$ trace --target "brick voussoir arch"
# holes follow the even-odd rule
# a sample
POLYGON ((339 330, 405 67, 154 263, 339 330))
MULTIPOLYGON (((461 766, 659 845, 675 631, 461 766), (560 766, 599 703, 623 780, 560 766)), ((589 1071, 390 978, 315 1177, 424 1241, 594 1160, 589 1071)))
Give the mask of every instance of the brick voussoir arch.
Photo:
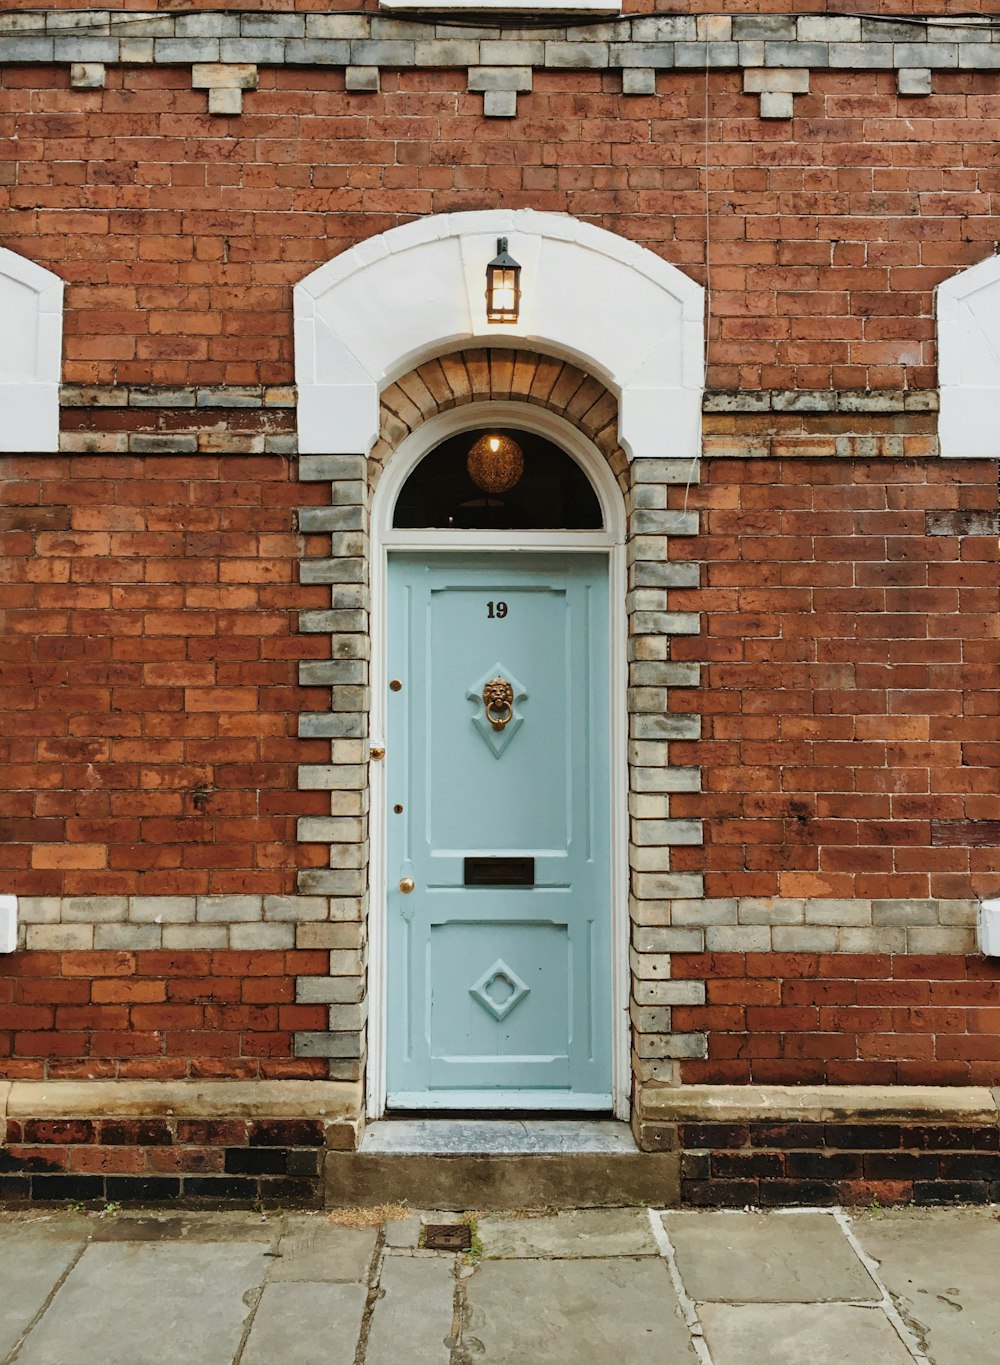
POLYGON ((474 349, 450 353, 420 365, 385 388, 380 400, 380 433, 369 459, 369 480, 373 489, 385 462, 401 441, 432 416, 461 406, 490 401, 520 401, 558 414, 576 426, 605 456, 626 499, 629 492, 629 462, 617 439, 618 406, 613 394, 601 382, 573 364, 532 351, 516 351, 500 347, 474 349))

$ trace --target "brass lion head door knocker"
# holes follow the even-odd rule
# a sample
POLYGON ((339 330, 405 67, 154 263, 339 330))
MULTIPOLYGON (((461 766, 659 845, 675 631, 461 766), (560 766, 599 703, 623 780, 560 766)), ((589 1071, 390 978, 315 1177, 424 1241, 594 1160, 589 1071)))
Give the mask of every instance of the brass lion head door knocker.
POLYGON ((466 697, 474 706, 471 721, 496 758, 500 757, 525 721, 523 706, 528 697, 528 692, 511 672, 499 661, 466 689, 466 697))
POLYGON ((514 690, 510 682, 501 677, 495 677, 486 683, 482 694, 486 712, 486 718, 495 731, 502 732, 513 717, 514 690))

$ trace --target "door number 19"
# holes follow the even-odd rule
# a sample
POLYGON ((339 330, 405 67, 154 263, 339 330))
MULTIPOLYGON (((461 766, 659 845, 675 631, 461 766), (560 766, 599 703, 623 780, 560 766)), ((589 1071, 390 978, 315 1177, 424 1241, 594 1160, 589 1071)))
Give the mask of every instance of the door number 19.
POLYGON ((500 600, 495 602, 490 600, 487 604, 487 613, 488 619, 502 619, 506 617, 508 613, 508 605, 506 601, 500 600))

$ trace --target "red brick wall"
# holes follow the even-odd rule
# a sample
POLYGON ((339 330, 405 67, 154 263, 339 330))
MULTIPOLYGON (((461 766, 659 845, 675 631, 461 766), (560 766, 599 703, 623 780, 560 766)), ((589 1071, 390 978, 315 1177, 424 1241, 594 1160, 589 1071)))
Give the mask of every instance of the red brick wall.
POLYGON ((415 216, 465 209, 530 207, 581 216, 644 244, 712 287, 709 384, 713 387, 902 388, 935 384, 931 291, 946 276, 989 255, 996 236, 995 122, 1000 103, 992 74, 937 72, 932 98, 899 100, 893 72, 811 72, 811 93, 796 97, 794 120, 760 121, 756 96, 742 94, 740 74, 694 72, 663 73, 657 98, 622 97, 618 73, 537 71, 515 119, 483 119, 480 95, 466 93, 464 71, 384 72, 382 94, 345 95, 343 71, 261 68, 259 91, 246 93, 240 119, 211 118, 186 68, 108 68, 106 90, 69 90, 67 68, 8 67, 0 71, 0 116, 7 141, 0 148, 0 240, 68 281, 64 378, 79 383, 284 383, 292 379, 291 285, 344 248, 415 216))
POLYGON ((682 1062, 682 1079, 687 1082, 728 1083, 934 1084, 997 1085, 1000 1081, 1000 1018, 995 964, 979 957, 949 956, 756 953, 675 954, 671 971, 676 978, 706 979, 707 1001, 703 1006, 675 1006, 672 1026, 679 1031, 709 1032, 708 1059, 682 1062))
POLYGON ((297 634, 297 610, 328 605, 329 589, 298 585, 299 556, 324 550, 323 537, 302 538, 294 532, 294 507, 323 498, 321 487, 295 482, 293 461, 275 457, 201 455, 164 458, 131 456, 10 458, 0 461, 0 597, 4 626, 0 641, 0 857, 5 891, 26 895, 293 893, 296 867, 324 865, 325 848, 295 844, 296 816, 325 813, 323 792, 297 792, 296 764, 328 758, 328 745, 296 738, 299 712, 325 708, 328 693, 297 686, 297 662, 329 653, 329 639, 297 634))
POLYGON ((671 744, 673 761, 703 766, 703 793, 671 797, 671 814, 704 818, 705 846, 672 850, 673 869, 704 871, 707 897, 967 897, 996 893, 1000 872, 1000 800, 995 773, 1000 756, 1000 700, 996 688, 1000 608, 994 535, 957 535, 978 520, 962 514, 996 507, 995 466, 980 462, 874 460, 704 461, 701 486, 674 490, 675 505, 702 509, 702 536, 671 541, 671 557, 703 561, 703 588, 670 592, 670 607, 702 612, 702 634, 672 641, 672 658, 704 661, 701 689, 672 691, 672 709, 702 714, 702 740, 671 744))
POLYGON ((118 952, 32 953, 0 956, 0 1075, 5 1079, 144 1079, 326 1076, 324 1060, 292 1059, 292 1032, 326 1028, 327 1008, 294 1004, 294 976, 326 973, 330 954, 320 951, 118 952))

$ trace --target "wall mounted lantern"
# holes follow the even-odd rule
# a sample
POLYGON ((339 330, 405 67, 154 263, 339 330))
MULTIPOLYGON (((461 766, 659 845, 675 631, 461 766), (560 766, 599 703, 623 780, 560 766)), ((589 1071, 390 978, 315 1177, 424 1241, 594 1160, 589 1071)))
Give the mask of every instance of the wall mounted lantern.
POLYGON ((518 321, 521 295, 520 282, 520 266, 507 252, 507 238, 497 238, 497 255, 486 267, 486 289, 487 319, 489 323, 514 323, 518 321))

